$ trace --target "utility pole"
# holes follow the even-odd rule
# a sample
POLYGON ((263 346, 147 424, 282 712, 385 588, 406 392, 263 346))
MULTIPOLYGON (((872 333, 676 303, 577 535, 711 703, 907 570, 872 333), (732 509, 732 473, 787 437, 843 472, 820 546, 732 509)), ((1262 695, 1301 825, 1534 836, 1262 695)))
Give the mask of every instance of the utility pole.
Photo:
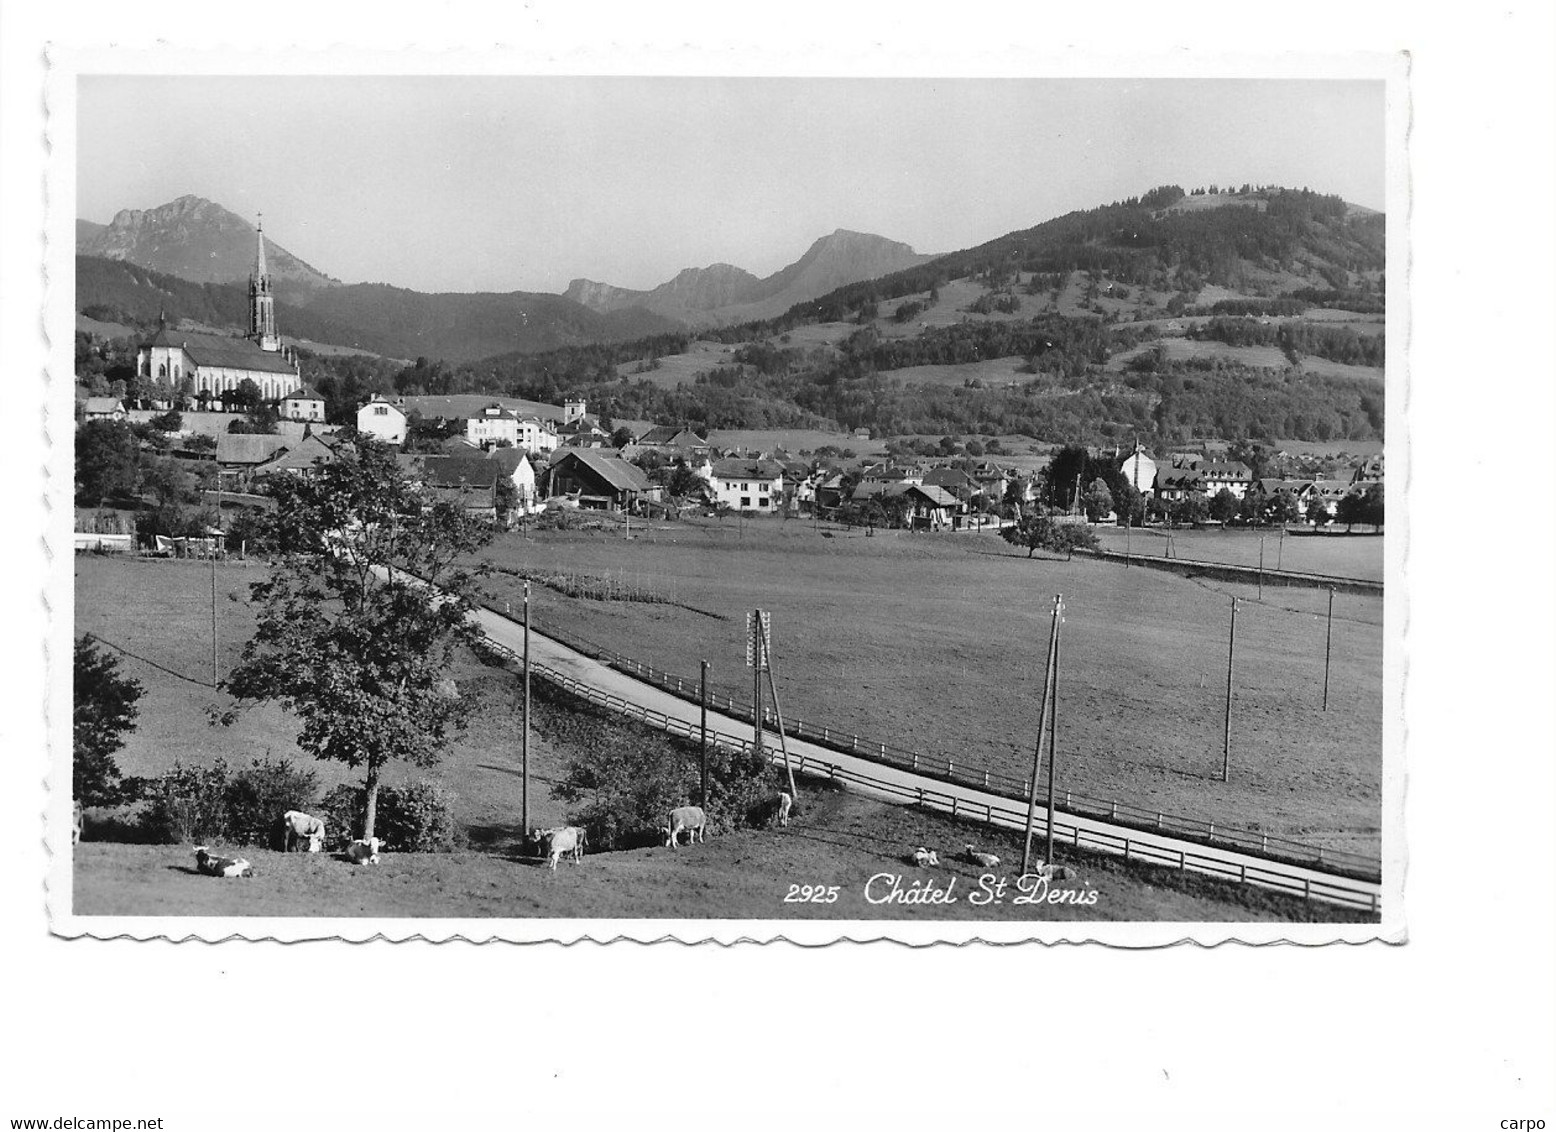
POLYGON ((707 736, 707 681, 709 662, 704 658, 700 663, 700 691, 699 695, 701 714, 700 744, 701 792, 701 804, 705 807, 708 803, 708 759, 707 736))
POLYGON ((1333 586, 1329 587, 1328 608, 1326 623, 1326 641, 1323 698, 1322 710, 1327 712, 1327 705, 1329 690, 1330 664, 1332 636, 1332 618, 1335 590, 1333 586))
POLYGON ((1233 661, 1235 642, 1236 621, 1239 599, 1234 596, 1230 624, 1227 675, 1222 778, 1223 783, 1229 780, 1230 744, 1233 680, 1233 661))
POLYGON ((761 670, 763 661, 761 643, 761 611, 758 609, 748 614, 747 664, 753 668, 753 705, 754 749, 757 756, 763 758, 763 697, 761 681, 761 670))
POLYGON ((210 586, 211 608, 211 680, 213 688, 219 685, 218 640, 217 605, 217 581, 215 552, 213 547, 210 560, 211 566, 210 586))
POLYGON ((1055 595, 1050 642, 1045 663, 1037 738, 1029 786, 1029 804, 1025 826, 1024 850, 1021 875, 1027 875, 1030 866, 1033 830, 1044 734, 1046 725, 1050 691, 1053 675, 1059 611, 1062 595, 1055 595))
POLYGON ((529 816, 529 750, 531 697, 530 692, 530 611, 531 583, 527 579, 524 584, 523 688, 522 736, 521 745, 521 826, 525 837, 529 836, 530 825, 529 816))
POLYGON ((759 647, 763 657, 768 678, 769 690, 773 698, 779 739, 791 798, 797 798, 798 793, 788 752, 786 735, 775 680, 773 667, 769 653, 769 621, 759 618, 762 639, 759 647))
POLYGON ((1061 629, 1063 622, 1063 605, 1061 596, 1056 602, 1055 623, 1053 631, 1053 658, 1051 686, 1052 705, 1049 714, 1049 751, 1047 793, 1047 831, 1045 862, 1053 862, 1054 832, 1055 782, 1057 754, 1057 705, 1058 683, 1061 654, 1061 629))
POLYGON ((1258 586, 1258 595, 1262 601, 1262 579, 1264 564, 1265 537, 1262 533, 1260 536, 1259 553, 1258 586))

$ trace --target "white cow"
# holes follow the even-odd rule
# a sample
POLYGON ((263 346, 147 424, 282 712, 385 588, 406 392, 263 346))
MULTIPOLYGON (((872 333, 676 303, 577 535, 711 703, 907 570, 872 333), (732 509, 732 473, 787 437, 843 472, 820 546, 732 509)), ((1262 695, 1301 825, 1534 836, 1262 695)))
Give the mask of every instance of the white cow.
POLYGON ((565 854, 570 855, 577 861, 581 851, 579 838, 582 831, 576 827, 562 827, 547 830, 537 831, 542 842, 543 854, 547 859, 550 870, 555 871, 560 858, 565 854))
POLYGON ((194 852, 198 870, 203 874, 219 877, 250 877, 254 875, 250 862, 243 858, 222 857, 211 854, 206 846, 197 846, 194 852))
POLYGON ((919 846, 912 855, 913 862, 920 867, 939 866, 938 857, 935 851, 919 846))
POLYGON ((309 853, 317 853, 321 851, 326 835, 325 822, 302 811, 288 810, 282 816, 284 836, 284 850, 291 853, 301 840, 307 839, 309 853))
POLYGON ((688 836, 688 844, 705 840, 706 816, 701 807, 685 806, 671 810, 669 826, 661 827, 660 831, 665 837, 665 845, 677 849, 679 836, 684 831, 688 836))
POLYGON ((997 855, 977 851, 970 843, 964 846, 966 855, 969 860, 986 868, 994 868, 1000 864, 1000 859, 997 855))
POLYGON ((793 804, 793 797, 786 791, 780 793, 778 797, 777 819, 780 826, 786 827, 789 823, 790 815, 793 804))
POLYGON ((1031 874, 1051 880, 1071 880, 1077 877, 1077 871, 1071 867, 1038 861, 1031 870, 1031 874))
POLYGON ((355 839, 345 850, 346 856, 353 864, 377 866, 380 862, 379 852, 383 843, 380 838, 375 837, 368 839, 355 839))

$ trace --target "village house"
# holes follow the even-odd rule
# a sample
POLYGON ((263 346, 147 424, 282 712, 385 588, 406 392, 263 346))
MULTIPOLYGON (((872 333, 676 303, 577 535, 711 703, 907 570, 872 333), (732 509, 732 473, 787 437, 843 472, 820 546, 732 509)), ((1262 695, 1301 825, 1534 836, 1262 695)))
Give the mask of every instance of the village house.
POLYGON ((572 498, 580 508, 614 511, 632 510, 647 502, 658 502, 662 495, 662 488, 650 482, 642 470, 616 456, 590 448, 562 448, 553 454, 546 476, 546 491, 550 498, 565 496, 572 498))
POLYGON ((246 486, 258 470, 297 443, 290 437, 274 434, 240 434, 224 433, 217 437, 215 455, 220 485, 223 489, 232 490, 246 486))
POLYGON ((519 420, 515 413, 494 402, 483 407, 480 412, 465 421, 465 438, 471 445, 484 448, 503 442, 516 447, 520 442, 521 432, 519 420))
POLYGON ((1142 495, 1149 495, 1153 492, 1157 471, 1157 464, 1137 441, 1132 453, 1121 462, 1120 469, 1123 479, 1142 495))
POLYGON ((95 420, 117 420, 122 421, 128 419, 128 413, 122 401, 111 397, 87 397, 84 402, 84 419, 88 421, 95 420))
POLYGON ((524 451, 514 448, 495 448, 486 457, 499 467, 501 475, 513 485, 516 496, 516 508, 526 514, 537 510, 539 501, 536 476, 533 466, 524 451))
POLYGON ((386 444, 401 445, 405 442, 407 427, 407 416, 400 407, 375 394, 370 400, 358 408, 356 416, 356 425, 358 432, 374 437, 386 444))
POLYGON ((1166 501, 1179 501, 1194 493, 1212 497, 1224 489, 1241 501, 1252 483, 1252 471, 1241 462, 1212 460, 1198 457, 1174 456, 1170 466, 1157 469, 1153 486, 1156 495, 1166 501))
POLYGON ((325 418, 325 402, 322 396, 308 386, 304 386, 281 397, 278 406, 278 415, 285 420, 322 423, 325 418))
POLYGON ((770 513, 780 510, 783 500, 784 467, 775 460, 728 458, 704 464, 698 472, 710 485, 715 503, 725 505, 734 510, 770 513))
POLYGON ((318 435, 308 435, 291 447, 280 450, 270 459, 259 464, 253 468, 253 478, 273 473, 280 472, 307 476, 313 474, 319 465, 331 463, 338 459, 334 448, 318 435))
POLYGON ((656 426, 635 439, 634 443, 639 447, 664 450, 669 453, 679 455, 689 462, 708 456, 710 449, 709 440, 689 427, 665 426, 656 426))

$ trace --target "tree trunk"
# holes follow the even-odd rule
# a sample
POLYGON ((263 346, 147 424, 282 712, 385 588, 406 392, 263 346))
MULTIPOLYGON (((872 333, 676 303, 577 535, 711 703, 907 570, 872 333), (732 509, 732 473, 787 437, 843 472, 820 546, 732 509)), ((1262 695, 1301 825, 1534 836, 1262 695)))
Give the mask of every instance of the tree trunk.
POLYGON ((374 835, 377 799, 379 787, 379 767, 369 764, 365 785, 366 787, 363 829, 361 836, 363 840, 370 840, 374 835))

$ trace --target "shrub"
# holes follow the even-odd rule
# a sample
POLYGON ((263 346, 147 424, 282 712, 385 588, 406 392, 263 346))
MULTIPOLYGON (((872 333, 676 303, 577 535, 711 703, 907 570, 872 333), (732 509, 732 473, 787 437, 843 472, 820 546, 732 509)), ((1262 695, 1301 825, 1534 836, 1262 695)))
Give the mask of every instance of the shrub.
POLYGON ((194 767, 175 762, 172 768, 149 784, 148 796, 149 804, 142 820, 150 839, 165 843, 218 842, 227 836, 226 788, 228 784, 228 768, 224 760, 218 760, 209 767, 194 767))
POLYGON ((251 766, 238 772, 229 779, 224 792, 228 838, 240 845, 265 845, 277 849, 285 848, 280 833, 280 816, 288 810, 311 811, 318 798, 318 777, 313 771, 298 768, 288 759, 253 760, 251 766))
MULTIPOLYGON (((447 788, 429 779, 400 786, 380 785, 375 822, 375 834, 389 850, 400 852, 452 852, 459 846, 460 833, 453 816, 454 795, 447 788)), ((344 849, 362 831, 365 814, 365 789, 360 785, 342 784, 329 791, 321 804, 321 815, 326 823, 328 838, 325 847, 332 851, 344 849)))

